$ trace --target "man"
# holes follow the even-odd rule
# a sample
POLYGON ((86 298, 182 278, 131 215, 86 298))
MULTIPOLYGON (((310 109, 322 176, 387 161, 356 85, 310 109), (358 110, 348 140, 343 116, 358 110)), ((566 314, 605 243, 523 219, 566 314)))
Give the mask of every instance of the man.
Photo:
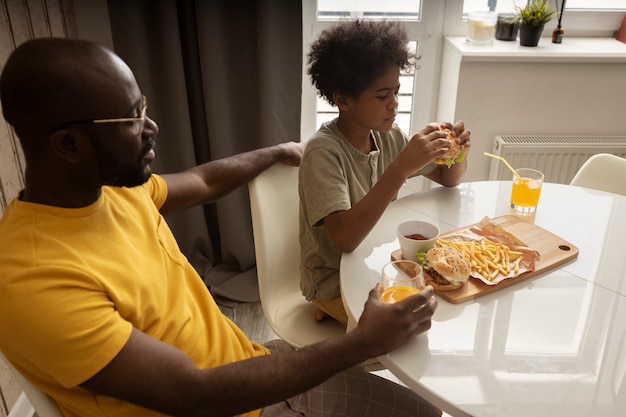
POLYGON ((294 351, 278 341, 265 347, 252 342, 219 311, 205 286, 179 249, 162 215, 220 198, 278 161, 298 165, 303 146, 287 143, 203 164, 180 173, 158 176, 151 173, 157 124, 146 115, 147 104, 129 67, 109 49, 87 41, 46 38, 25 42, 10 55, 0 79, 0 94, 4 116, 19 136, 27 163, 25 188, 10 204, 0 222, 0 292, 0 349, 23 375, 55 399, 66 416, 234 415, 244 413, 251 416, 302 415, 440 415, 408 390, 353 367, 367 359, 392 351, 429 327, 436 302, 430 289, 391 306, 379 302, 380 288, 372 289, 357 329, 345 335, 294 351))

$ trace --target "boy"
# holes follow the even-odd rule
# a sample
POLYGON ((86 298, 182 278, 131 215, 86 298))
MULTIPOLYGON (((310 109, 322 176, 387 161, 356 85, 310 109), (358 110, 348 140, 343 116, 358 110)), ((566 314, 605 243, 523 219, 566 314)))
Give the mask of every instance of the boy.
POLYGON ((448 153, 449 143, 442 127, 452 130, 464 154, 470 149, 470 132, 465 130, 463 122, 438 124, 431 123, 409 139, 394 122, 397 113, 400 71, 411 69, 414 58, 407 49, 408 37, 400 22, 355 20, 343 22, 324 32, 312 45, 308 57, 308 73, 320 96, 339 109, 339 117, 323 124, 307 143, 299 174, 301 267, 301 286, 304 296, 319 308, 315 318, 320 320, 329 315, 347 325, 347 317, 340 298, 339 279, 339 266, 342 253, 352 252, 367 235, 408 177, 421 175, 444 186, 453 187, 460 183, 466 169, 466 160, 447 166, 432 162, 448 153))

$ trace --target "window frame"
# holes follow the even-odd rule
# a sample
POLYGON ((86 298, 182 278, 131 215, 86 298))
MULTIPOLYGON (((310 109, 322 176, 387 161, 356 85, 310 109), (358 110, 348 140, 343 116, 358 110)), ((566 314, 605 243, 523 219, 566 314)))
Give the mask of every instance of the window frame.
MULTIPOLYGON (((434 119, 436 111, 436 98, 438 93, 439 75, 437 69, 440 65, 443 42, 443 20, 444 2, 437 0, 422 0, 422 21, 403 20, 410 40, 417 42, 418 53, 420 57, 414 76, 410 122, 407 134, 419 130, 434 119)), ((303 29, 302 108, 301 125, 302 139, 306 140, 317 130, 316 117, 316 104, 317 94, 307 74, 307 54, 311 43, 321 31, 335 24, 339 20, 316 20, 316 0, 303 0, 303 29)))

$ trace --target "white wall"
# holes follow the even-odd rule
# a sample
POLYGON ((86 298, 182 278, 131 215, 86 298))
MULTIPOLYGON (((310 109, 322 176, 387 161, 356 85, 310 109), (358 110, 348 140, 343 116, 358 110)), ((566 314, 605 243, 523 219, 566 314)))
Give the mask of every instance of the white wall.
POLYGON ((461 118, 472 132, 472 148, 466 181, 487 179, 491 160, 483 155, 484 151, 491 152, 494 136, 498 134, 606 135, 624 135, 626 112, 626 64, 597 64, 583 63, 579 64, 535 63, 469 63, 461 65, 454 120, 461 118))
MULTIPOLYGON (((528 62, 521 58, 517 63, 512 59, 477 57, 464 58, 448 44, 444 53, 437 120, 463 120, 472 134, 472 146, 468 164, 467 181, 488 179, 490 159, 482 154, 491 151, 495 135, 545 134, 550 135, 594 135, 623 136, 626 113, 626 60, 622 57, 610 62, 599 58, 596 63, 589 56, 584 59, 568 58, 566 63, 548 59, 544 62, 528 62)), ((618 55, 623 53, 618 47, 618 55)))

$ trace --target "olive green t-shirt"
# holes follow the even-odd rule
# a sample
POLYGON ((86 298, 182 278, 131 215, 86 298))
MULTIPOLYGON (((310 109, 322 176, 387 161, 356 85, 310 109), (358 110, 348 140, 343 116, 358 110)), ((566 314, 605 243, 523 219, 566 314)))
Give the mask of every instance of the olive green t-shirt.
MULTIPOLYGON (((332 212, 348 210, 370 191, 383 173, 409 140, 402 130, 396 125, 387 133, 371 131, 375 149, 368 154, 361 153, 350 144, 340 131, 335 120, 322 124, 318 131, 308 141, 301 163, 299 173, 300 218, 299 229, 301 253, 300 275, 302 293, 309 301, 313 298, 320 300, 335 298, 340 296, 339 280, 339 269, 342 252, 332 240, 323 224, 323 219, 332 212)), ((436 165, 432 162, 414 175, 424 175, 434 170, 436 165)))

